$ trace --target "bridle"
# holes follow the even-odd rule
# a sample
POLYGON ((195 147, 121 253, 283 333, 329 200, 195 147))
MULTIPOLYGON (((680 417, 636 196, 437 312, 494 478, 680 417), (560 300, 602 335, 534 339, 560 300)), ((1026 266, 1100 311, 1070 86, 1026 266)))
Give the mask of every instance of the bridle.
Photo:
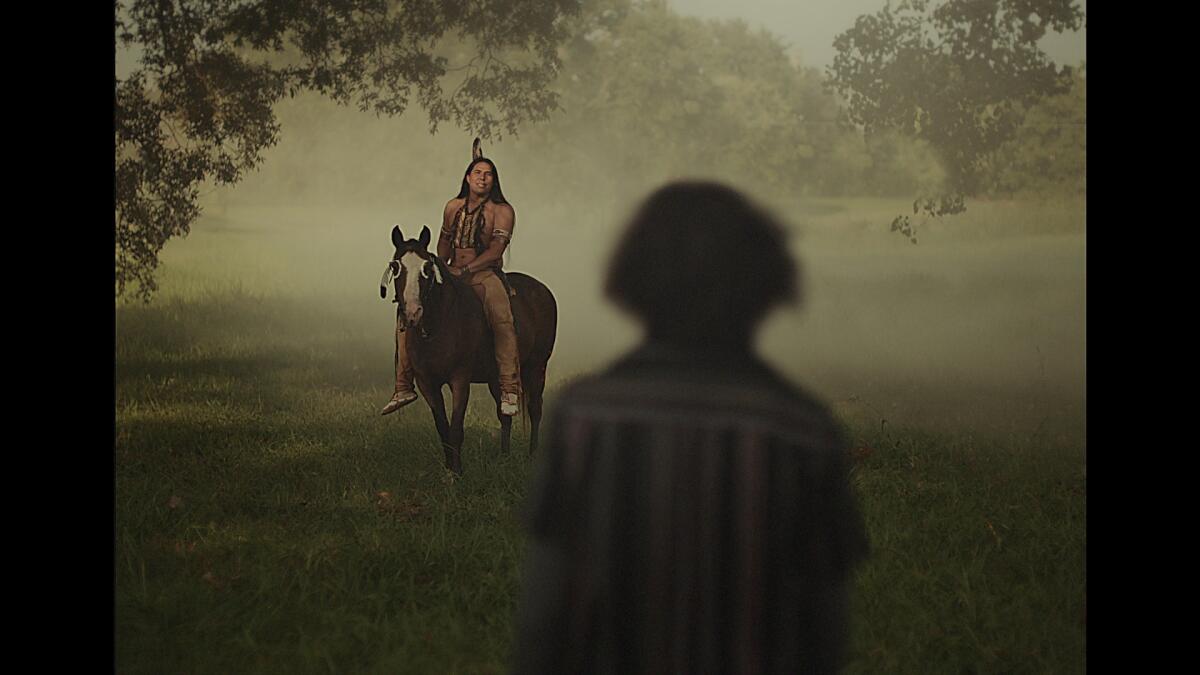
MULTIPOLYGON (((380 282, 382 297, 386 298, 386 289, 392 285, 394 280, 400 276, 401 266, 399 258, 395 258, 388 262, 380 282)), ((420 338, 428 340, 434 334, 427 329, 425 318, 430 313, 424 313, 417 325, 420 338)), ((438 268, 436 258, 424 259, 433 266, 435 279, 433 283, 442 284, 442 273, 438 268)), ((404 298, 400 295, 396 294, 393 301, 399 304, 399 312, 402 316, 405 312, 404 298)), ((430 289, 427 285, 426 287, 418 291, 424 305, 428 305, 427 300, 430 289)), ((430 275, 425 270, 423 265, 419 274, 420 278, 430 279, 430 275)), ((402 319, 399 323, 399 331, 404 332, 408 329, 402 319)), ((452 294, 451 303, 457 295, 452 294)))

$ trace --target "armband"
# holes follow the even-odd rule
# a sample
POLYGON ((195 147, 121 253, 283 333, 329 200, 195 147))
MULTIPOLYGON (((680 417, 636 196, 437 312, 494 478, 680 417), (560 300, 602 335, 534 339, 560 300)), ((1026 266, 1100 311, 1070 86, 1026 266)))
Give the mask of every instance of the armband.
POLYGON ((504 230, 496 229, 492 233, 492 237, 498 237, 503 239, 507 242, 511 241, 512 236, 510 232, 504 230))

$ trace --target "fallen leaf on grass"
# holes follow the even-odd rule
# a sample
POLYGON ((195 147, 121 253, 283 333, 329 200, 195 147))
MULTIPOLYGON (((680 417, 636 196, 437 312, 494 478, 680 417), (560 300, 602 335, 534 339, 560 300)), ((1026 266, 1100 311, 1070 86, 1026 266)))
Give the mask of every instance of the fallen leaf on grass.
POLYGON ((862 462, 872 455, 875 451, 873 447, 865 443, 862 443, 851 450, 851 456, 854 462, 862 462))
POLYGON ((238 570, 229 576, 223 577, 216 575, 210 570, 206 571, 201 578, 202 580, 216 590, 221 590, 226 588, 243 578, 238 564, 238 570))
POLYGON ((377 493, 378 500, 376 506, 380 514, 389 514, 394 516, 403 521, 411 520, 422 513, 424 509, 422 505, 412 500, 395 501, 389 492, 384 491, 377 493))
POLYGON ((175 509, 182 505, 182 499, 176 495, 172 495, 168 500, 166 504, 169 509, 175 509))
POLYGON ((1002 540, 989 520, 985 518, 985 523, 988 529, 991 533, 995 540, 998 548, 1002 545, 1002 540))

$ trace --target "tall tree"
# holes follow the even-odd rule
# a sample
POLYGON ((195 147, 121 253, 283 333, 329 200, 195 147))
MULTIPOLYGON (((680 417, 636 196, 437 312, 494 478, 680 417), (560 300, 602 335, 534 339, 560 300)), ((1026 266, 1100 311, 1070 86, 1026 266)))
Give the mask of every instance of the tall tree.
POLYGON ((1084 194, 1086 183, 1086 66, 1073 69, 1072 88, 1066 93, 1045 98, 1029 109, 1013 138, 995 153, 988 192, 999 195, 1027 194, 1064 196, 1084 194))
POLYGON ((553 86, 561 93, 562 109, 548 124, 539 126, 535 141, 547 148, 544 173, 560 185, 593 193, 602 188, 618 200, 644 191, 646 183, 680 175, 714 177, 791 195, 816 185, 821 178, 820 166, 836 144, 837 99, 822 88, 820 72, 794 64, 780 38, 768 32, 752 30, 745 22, 680 16, 661 0, 595 0, 573 21, 572 37, 564 44, 562 75, 553 86))
POLYGON ((432 133, 446 120, 486 138, 512 134, 526 122, 545 119, 558 102, 549 87, 559 68, 557 48, 564 37, 563 17, 577 12, 580 0, 115 0, 115 32, 118 49, 136 58, 136 67, 116 79, 114 116, 115 148, 116 294, 134 290, 145 301, 156 289, 155 273, 161 248, 170 238, 186 234, 199 214, 198 197, 202 184, 233 184, 262 161, 262 152, 277 141, 280 129, 272 108, 280 99, 308 89, 380 115, 401 115, 414 99, 427 112, 432 133))
MULTIPOLYGON (((850 120, 862 126, 868 135, 883 129, 895 129, 927 141, 939 156, 947 172, 945 188, 940 195, 917 197, 912 212, 937 216, 965 211, 964 197, 977 193, 990 156, 1015 135, 1029 106, 1041 98, 1066 91, 1071 83, 1070 69, 1054 65, 1037 44, 1048 31, 1079 30, 1084 16, 1073 0, 948 0, 935 6, 926 0, 903 0, 893 8, 890 2, 877 13, 860 16, 852 28, 837 36, 834 45, 837 51, 827 81, 845 100, 850 120)), ((912 223, 906 214, 895 218, 891 227, 916 241, 912 223)))

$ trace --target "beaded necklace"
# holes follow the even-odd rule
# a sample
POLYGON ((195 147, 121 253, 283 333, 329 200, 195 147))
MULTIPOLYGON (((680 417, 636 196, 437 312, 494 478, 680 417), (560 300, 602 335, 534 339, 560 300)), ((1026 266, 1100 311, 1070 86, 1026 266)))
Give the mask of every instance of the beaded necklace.
POLYGON ((456 223, 453 240, 453 245, 457 248, 480 248, 480 236, 485 223, 483 209, 487 199, 481 200, 474 210, 468 209, 469 197, 456 214, 456 223))

